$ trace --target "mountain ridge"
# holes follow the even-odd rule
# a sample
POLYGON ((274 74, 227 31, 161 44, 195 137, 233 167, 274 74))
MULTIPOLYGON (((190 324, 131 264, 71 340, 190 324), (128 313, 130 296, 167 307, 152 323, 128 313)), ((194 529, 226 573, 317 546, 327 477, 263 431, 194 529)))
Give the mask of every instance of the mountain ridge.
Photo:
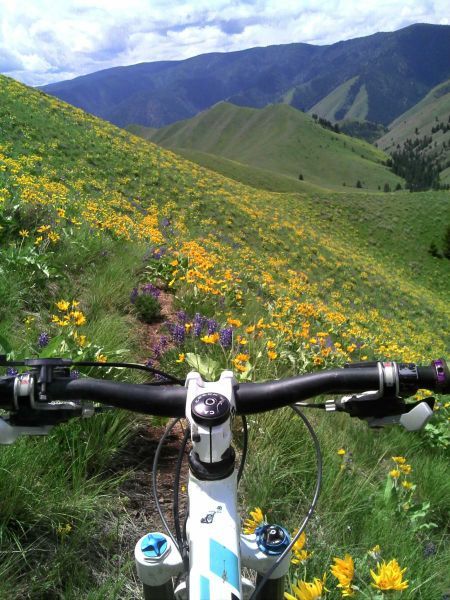
MULTIPOLYGON (((135 132, 194 161, 228 175, 232 172, 231 166, 222 160, 214 162, 212 155, 250 167, 265 170, 270 174, 284 177, 279 182, 283 190, 288 183, 285 178, 289 178, 291 185, 299 190, 313 187, 333 189, 341 191, 348 187, 358 187, 375 190, 383 189, 386 182, 392 190, 403 181, 391 173, 384 165, 389 157, 364 141, 335 132, 323 127, 310 116, 288 105, 277 104, 258 109, 238 106, 225 102, 220 103, 188 120, 181 121, 160 129, 147 129, 131 128, 135 132)), ((253 173, 259 180, 262 175, 253 173)))
POLYGON ((228 53, 209 53, 179 61, 161 61, 108 69, 66 81, 43 86, 41 89, 119 126, 137 123, 142 125, 159 127, 190 117, 222 100, 238 105, 259 108, 272 103, 284 102, 303 110, 309 110, 349 79, 358 77, 349 97, 335 111, 343 110, 348 105, 348 109, 338 118, 344 118, 364 85, 368 98, 364 118, 371 121, 387 124, 416 103, 433 87, 450 77, 450 66, 447 58, 450 53, 450 26, 442 25, 416 24, 394 32, 381 32, 324 46, 299 43, 254 48, 228 53))

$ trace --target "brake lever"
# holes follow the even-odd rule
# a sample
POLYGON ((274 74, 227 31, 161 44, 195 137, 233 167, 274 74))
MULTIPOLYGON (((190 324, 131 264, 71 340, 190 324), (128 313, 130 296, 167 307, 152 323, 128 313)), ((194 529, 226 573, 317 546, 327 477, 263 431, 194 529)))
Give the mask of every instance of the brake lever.
POLYGON ((429 421, 433 415, 435 399, 431 397, 419 402, 406 404, 402 398, 389 396, 385 398, 379 391, 370 391, 343 397, 337 400, 330 400, 325 403, 326 411, 333 411, 344 412, 365 421, 372 428, 380 428, 385 426, 399 424, 409 431, 417 431, 423 428, 429 421))
MULTIPOLYGON (((429 422, 433 415, 433 410, 427 401, 421 401, 407 406, 413 406, 409 411, 400 415, 390 415, 380 418, 367 418, 366 421, 370 428, 380 428, 389 425, 401 424, 407 431, 418 431, 424 427, 429 422)), ((434 405, 434 398, 429 398, 429 400, 433 400, 434 405)))

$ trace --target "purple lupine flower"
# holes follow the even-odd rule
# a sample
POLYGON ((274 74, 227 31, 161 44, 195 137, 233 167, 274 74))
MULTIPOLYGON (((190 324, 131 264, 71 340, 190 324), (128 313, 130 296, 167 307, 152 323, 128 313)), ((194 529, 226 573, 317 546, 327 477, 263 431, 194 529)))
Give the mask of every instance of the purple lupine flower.
POLYGON ((163 248, 156 248, 152 250, 151 257, 158 260, 167 252, 166 248, 162 247, 163 248))
POLYGON ((41 332, 38 338, 38 346, 41 350, 42 349, 47 346, 50 340, 50 335, 46 332, 41 332))
POLYGON ((187 315, 186 311, 182 310, 181 310, 176 313, 176 317, 178 322, 184 325, 187 321, 187 315))
POLYGON ((164 228, 169 227, 170 224, 170 220, 166 217, 164 217, 161 222, 161 226, 164 228))
POLYGON ((154 360, 150 358, 146 361, 145 366, 152 368, 155 366, 154 360))
POLYGON ((12 367, 8 367, 6 371, 6 375, 9 376, 14 376, 18 375, 18 370, 12 367))
POLYGON ((214 319, 207 319, 206 322, 207 330, 210 335, 218 331, 219 327, 219 326, 218 322, 214 319))
POLYGON ((130 295, 130 302, 134 304, 137 298, 138 294, 138 289, 136 286, 132 291, 130 295))
POLYGON ((325 339, 325 347, 327 348, 329 348, 333 347, 333 339, 328 335, 325 339))
POLYGON ((204 317, 201 316, 200 313, 196 313, 193 320, 193 335, 198 338, 201 334, 204 324, 204 317))
POLYGON ((428 558, 435 555, 437 553, 437 549, 436 545, 432 542, 429 542, 425 545, 424 550, 424 554, 425 558, 428 558))
POLYGON ((162 353, 162 350, 159 344, 156 344, 156 345, 152 347, 152 352, 155 359, 157 360, 161 357, 162 353))
POLYGON ((74 369, 70 371, 70 378, 74 379, 78 379, 80 376, 80 372, 78 370, 74 369))
POLYGON ((183 325, 179 324, 175 324, 171 327, 172 337, 174 342, 178 345, 180 345, 184 343, 185 337, 185 328, 183 325))
POLYGON ((155 374, 154 376, 154 380, 160 382, 166 382, 171 381, 163 375, 161 374, 155 374))
POLYGON ((165 336, 161 336, 159 342, 152 348, 155 359, 159 359, 167 348, 169 339, 165 336))
POLYGON ((220 330, 219 335, 220 343, 222 347, 227 348, 231 347, 232 343, 233 331, 231 327, 227 327, 225 328, 220 330))
POLYGON ((161 293, 159 289, 157 287, 150 283, 143 285, 142 288, 142 293, 145 294, 151 295, 156 298, 159 297, 160 293, 161 293))

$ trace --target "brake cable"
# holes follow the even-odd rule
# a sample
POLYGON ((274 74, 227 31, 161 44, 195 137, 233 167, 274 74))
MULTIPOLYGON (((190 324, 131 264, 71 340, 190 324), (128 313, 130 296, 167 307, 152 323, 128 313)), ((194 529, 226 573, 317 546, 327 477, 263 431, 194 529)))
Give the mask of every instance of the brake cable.
POLYGON ((323 463, 319 440, 311 424, 307 418, 295 404, 290 406, 303 421, 307 428, 313 440, 316 454, 317 476, 313 498, 306 515, 297 533, 269 570, 265 573, 261 580, 251 595, 249 600, 256 600, 265 584, 269 579, 272 574, 292 549, 295 544, 305 529, 316 507, 320 493, 322 482, 322 469, 323 463))

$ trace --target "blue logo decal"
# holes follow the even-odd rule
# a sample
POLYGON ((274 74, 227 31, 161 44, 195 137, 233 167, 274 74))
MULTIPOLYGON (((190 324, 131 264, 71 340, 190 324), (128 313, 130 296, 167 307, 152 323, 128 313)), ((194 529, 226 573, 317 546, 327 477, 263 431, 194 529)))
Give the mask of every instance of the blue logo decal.
POLYGON ((237 590, 239 590, 239 583, 240 575, 238 567, 238 556, 221 544, 212 539, 210 541, 210 568, 211 572, 230 584, 237 590))

